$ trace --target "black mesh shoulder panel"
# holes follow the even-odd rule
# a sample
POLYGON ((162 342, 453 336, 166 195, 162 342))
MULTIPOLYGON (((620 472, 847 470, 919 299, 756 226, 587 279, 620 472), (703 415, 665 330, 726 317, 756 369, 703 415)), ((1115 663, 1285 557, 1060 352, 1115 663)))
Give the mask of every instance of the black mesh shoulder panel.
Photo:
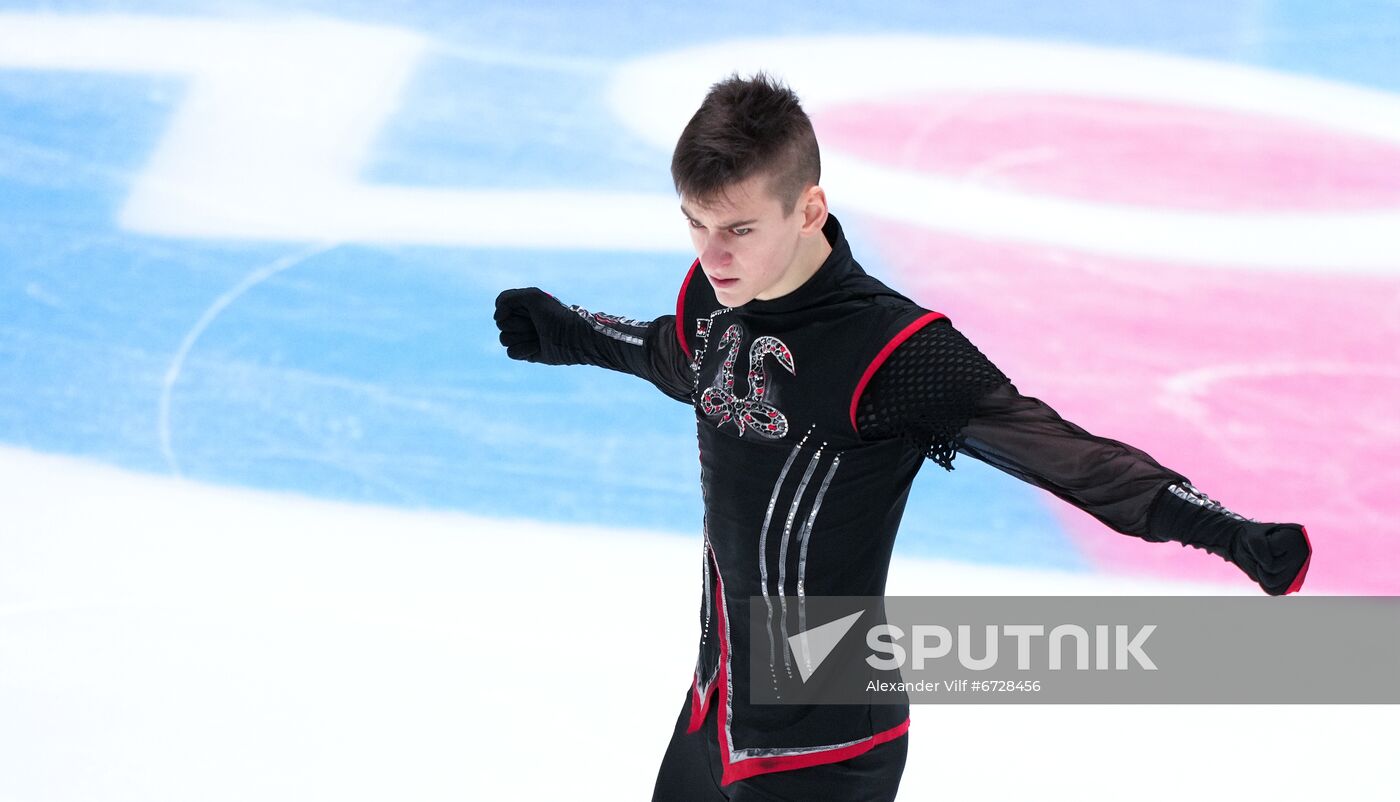
POLYGON ((903 438, 945 469, 951 470, 958 443, 958 435, 975 413, 978 400, 991 390, 1008 382, 1008 378, 945 317, 925 326, 899 345, 877 371, 858 402, 856 421, 861 437, 868 439, 903 438))

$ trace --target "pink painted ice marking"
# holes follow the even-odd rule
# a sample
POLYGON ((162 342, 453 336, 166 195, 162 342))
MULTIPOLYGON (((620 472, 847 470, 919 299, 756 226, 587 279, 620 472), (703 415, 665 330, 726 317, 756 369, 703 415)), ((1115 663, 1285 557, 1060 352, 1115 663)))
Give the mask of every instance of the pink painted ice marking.
POLYGON ((1057 95, 942 93, 894 104, 856 103, 825 109, 814 117, 823 146, 861 157, 880 164, 1034 193, 1116 203, 1190 209, 1250 210, 1313 209, 1339 211, 1400 205, 1400 147, 1307 123, 1261 115, 1208 108, 1057 95))

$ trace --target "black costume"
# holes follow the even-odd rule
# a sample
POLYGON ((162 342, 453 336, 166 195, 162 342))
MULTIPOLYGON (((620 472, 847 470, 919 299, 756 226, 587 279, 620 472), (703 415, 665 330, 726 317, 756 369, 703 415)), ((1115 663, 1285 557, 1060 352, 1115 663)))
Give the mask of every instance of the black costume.
MULTIPOLYGON (((891 550, 911 483, 926 457, 949 469, 960 451, 1055 493, 1123 534, 1200 546, 1236 563, 1271 593, 1292 592, 1302 583, 1309 552, 1301 526, 1253 523, 1221 507, 1137 448, 1086 433, 1035 398, 1026 397, 941 314, 923 308, 866 274, 855 261, 834 215, 823 229, 833 251, 814 275, 787 295, 730 309, 720 304, 696 260, 679 293, 676 313, 643 323, 565 306, 536 290, 510 290, 498 299, 497 320, 511 357, 555 364, 588 363, 633 373, 696 409, 705 513, 700 646, 692 688, 689 733, 699 730, 712 704, 718 704, 717 738, 725 785, 756 775, 847 760, 906 733, 909 705, 751 705, 748 701, 749 596, 763 597, 771 622, 787 596, 883 596, 891 550)), ((776 672, 788 657, 776 628, 769 626, 770 664, 776 672)))

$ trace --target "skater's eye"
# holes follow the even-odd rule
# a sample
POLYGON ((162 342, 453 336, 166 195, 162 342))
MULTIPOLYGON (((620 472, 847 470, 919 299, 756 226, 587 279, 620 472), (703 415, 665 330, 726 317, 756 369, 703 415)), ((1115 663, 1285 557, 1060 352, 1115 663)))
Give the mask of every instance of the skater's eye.
POLYGON ((687 217, 687 221, 692 228, 700 229, 705 227, 702 224, 691 218, 687 217))
POLYGON ((744 236, 750 233, 752 230, 751 228, 743 227, 737 227, 732 229, 731 228, 731 232, 737 236, 744 236))

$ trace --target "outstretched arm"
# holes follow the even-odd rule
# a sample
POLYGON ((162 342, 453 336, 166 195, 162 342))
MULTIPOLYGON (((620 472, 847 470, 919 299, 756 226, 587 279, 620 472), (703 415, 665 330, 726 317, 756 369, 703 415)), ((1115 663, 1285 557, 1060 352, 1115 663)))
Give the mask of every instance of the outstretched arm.
POLYGON ((1259 523, 1234 514, 1195 489, 1186 477, 1163 466, 1142 450, 1118 441, 1094 435, 1064 419, 1041 400, 1022 395, 988 359, 945 319, 931 324, 901 345, 878 371, 861 403, 860 424, 863 437, 904 437, 950 471, 954 453, 964 453, 1048 491, 1088 513, 1116 531, 1154 542, 1171 541, 1202 548, 1235 564, 1272 596, 1292 592, 1301 586, 1311 552, 1304 529, 1298 524, 1259 523))
POLYGON ((567 306, 543 290, 531 288, 505 290, 497 297, 494 317, 500 333, 499 340, 513 359, 552 365, 587 364, 633 374, 649 381, 669 397, 690 404, 693 387, 693 374, 676 338, 674 316, 668 315, 644 322, 589 311, 577 306, 567 306))

